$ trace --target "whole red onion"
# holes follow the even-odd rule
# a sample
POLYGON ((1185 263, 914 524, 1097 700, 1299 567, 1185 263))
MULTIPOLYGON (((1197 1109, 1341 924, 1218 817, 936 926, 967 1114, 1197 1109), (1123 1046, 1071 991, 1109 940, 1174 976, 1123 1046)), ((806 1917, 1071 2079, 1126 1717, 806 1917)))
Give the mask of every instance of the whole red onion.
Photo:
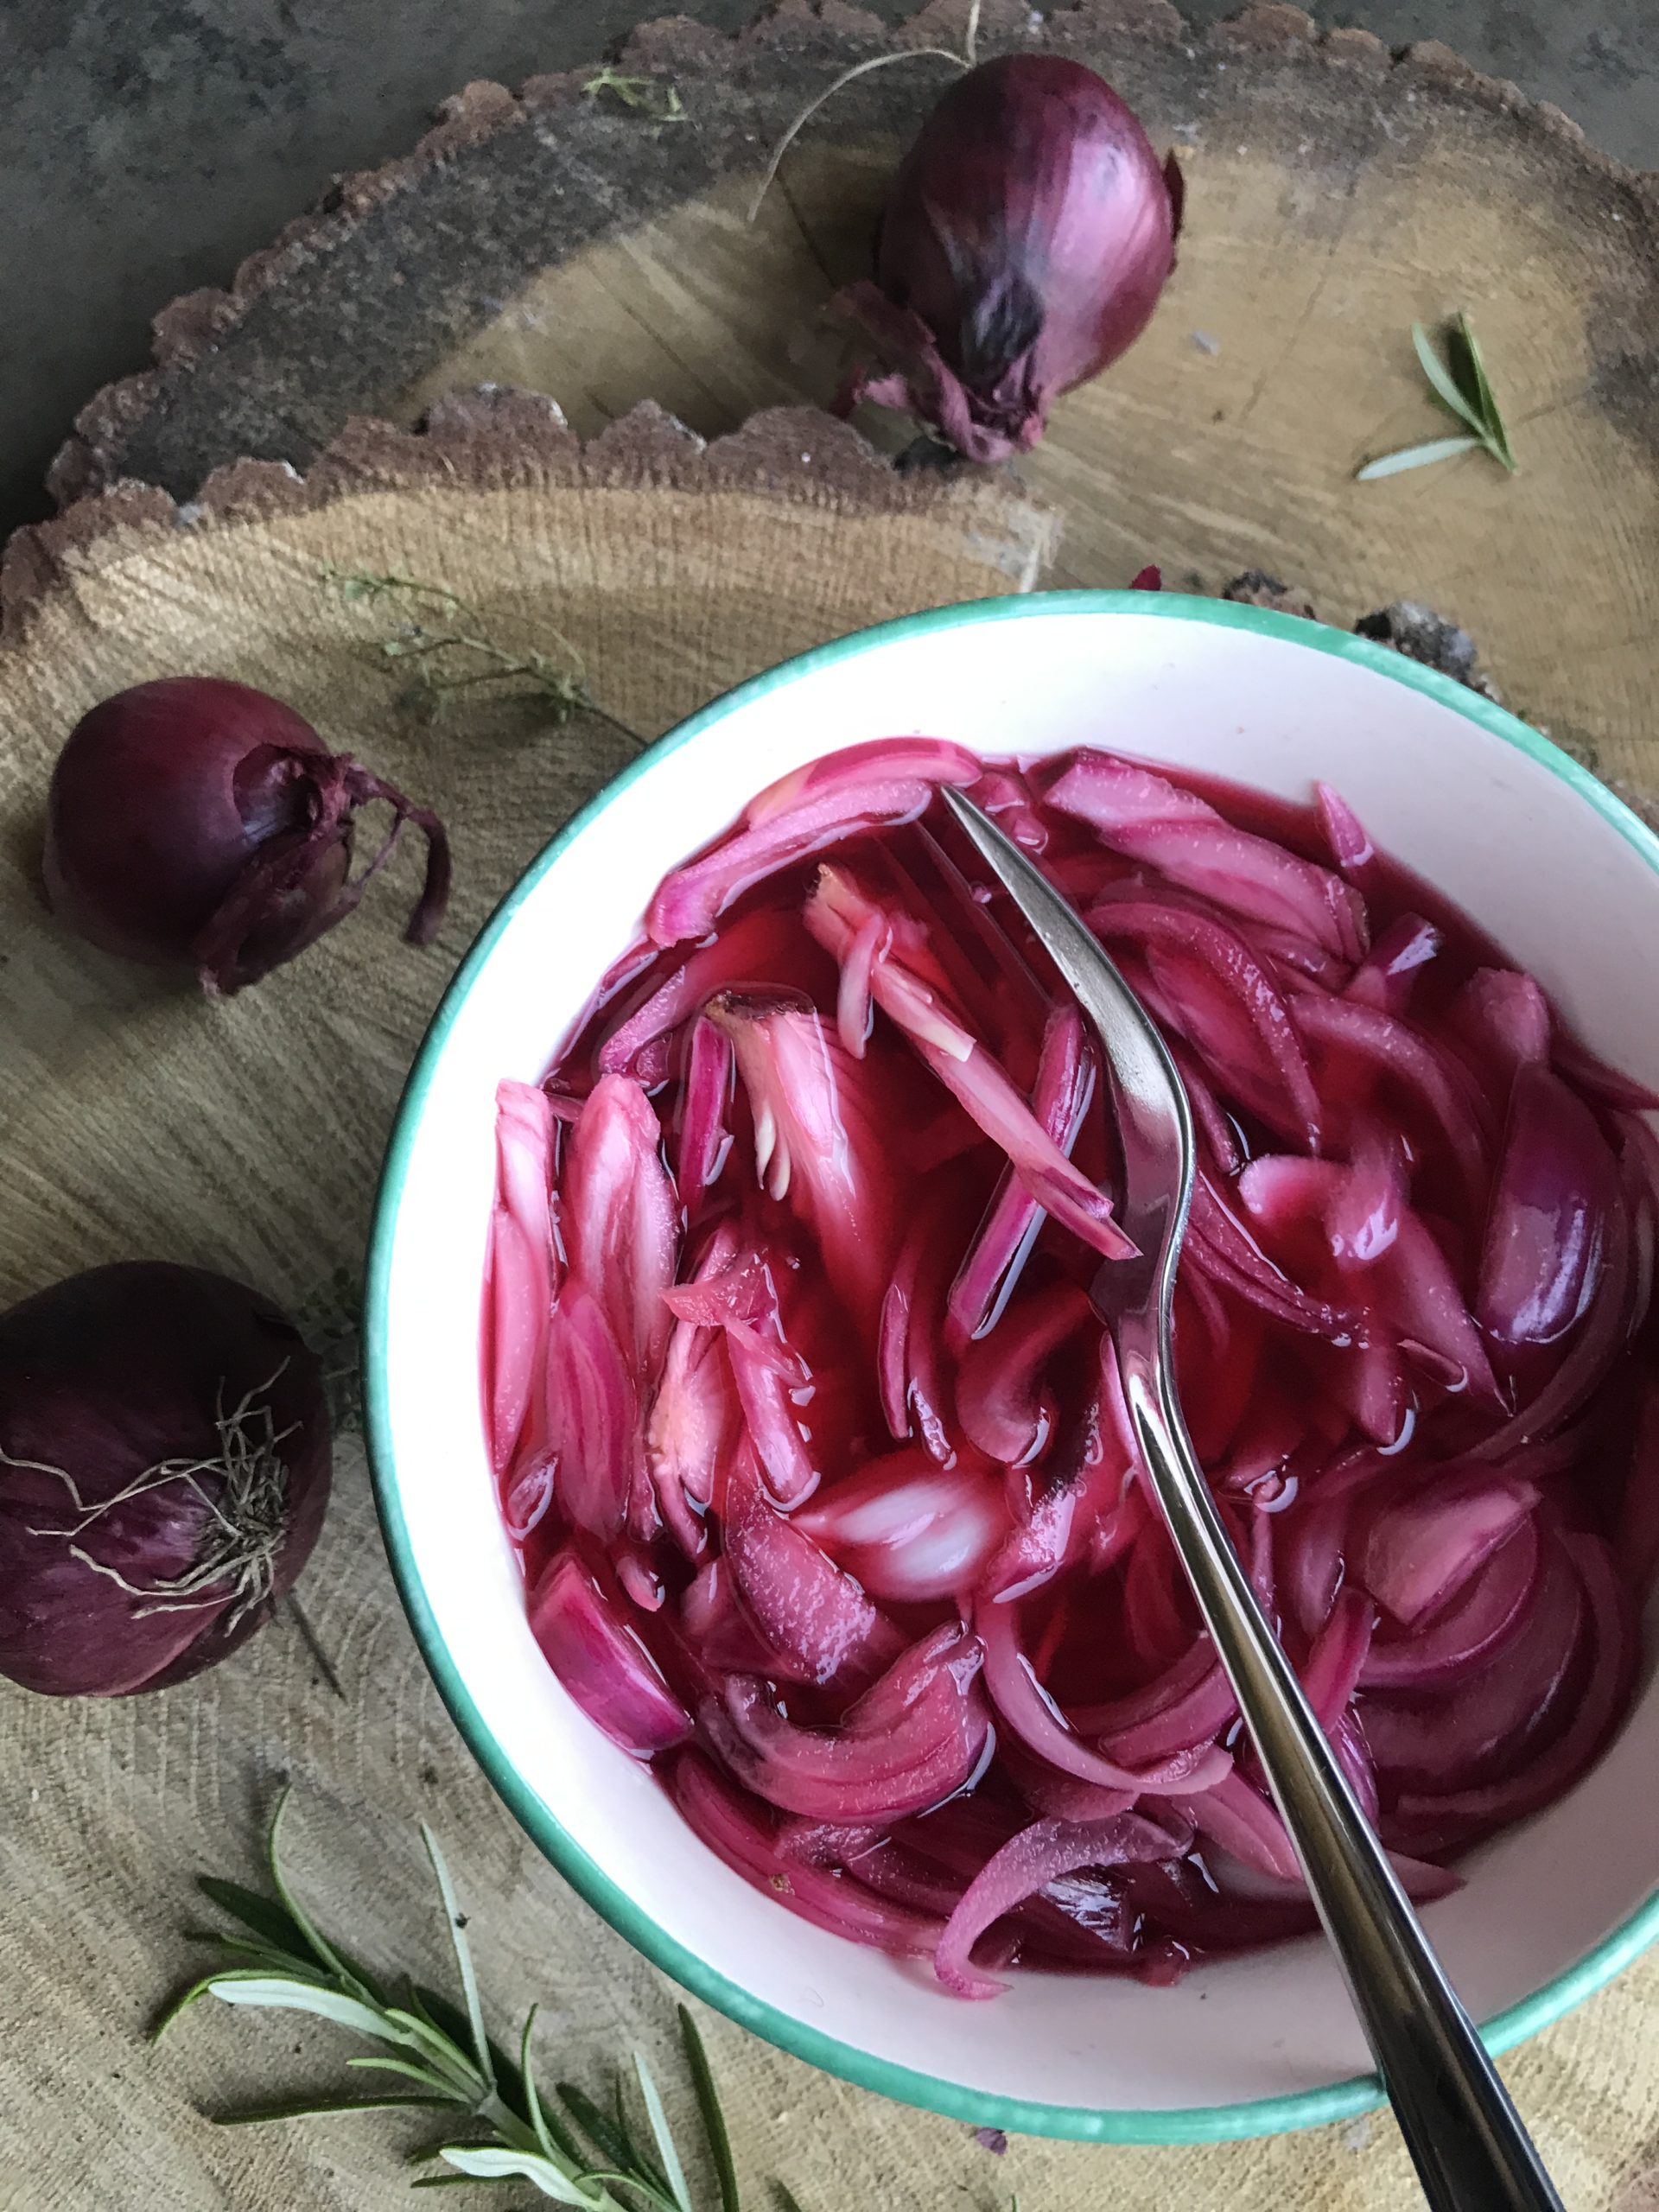
POLYGON ((321 1524, 330 1479, 330 1441, 320 1364, 289 1323, 260 1295, 213 1273, 163 1262, 105 1266, 67 1280, 0 1314, 0 1673, 31 1689, 52 1694, 122 1694, 175 1682, 222 1659, 255 1632, 306 1563, 321 1524))
POLYGON ((331 753, 311 726, 286 704, 242 683, 207 677, 176 677, 140 684, 99 703, 77 724, 56 764, 49 792, 44 870, 49 906, 67 925, 99 947, 151 965, 193 968, 209 993, 231 993, 262 977, 345 918, 395 847, 406 820, 423 831, 429 849, 424 887, 406 932, 410 943, 429 944, 441 921, 449 890, 449 850, 442 823, 349 757, 331 753), (349 880, 356 810, 374 799, 389 803, 395 818, 379 849, 355 881, 349 880))
POLYGON ((872 339, 884 366, 859 372, 839 396, 841 412, 864 400, 908 410, 968 459, 990 463, 1028 449, 1041 437, 1052 399, 1097 374, 1141 335, 1173 268, 1184 192, 1173 154, 1161 168, 1140 123, 1122 99, 1090 68, 1058 56, 1031 54, 992 60, 967 72, 940 99, 901 166, 880 229, 876 281, 855 283, 838 296, 837 306, 872 339))

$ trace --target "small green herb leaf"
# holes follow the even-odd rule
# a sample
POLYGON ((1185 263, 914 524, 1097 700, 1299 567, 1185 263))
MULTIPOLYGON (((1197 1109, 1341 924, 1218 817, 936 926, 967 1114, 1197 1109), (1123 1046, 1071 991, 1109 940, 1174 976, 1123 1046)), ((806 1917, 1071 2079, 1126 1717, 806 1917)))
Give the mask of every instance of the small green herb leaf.
POLYGON ((421 1833, 440 1891, 464 1994, 473 2046, 481 2075, 492 2089, 495 2087, 493 2067, 484 2024, 475 1973, 464 1931, 465 1924, 445 1860, 431 1829, 423 1821, 421 1833))
POLYGON ((671 2132, 662 2099, 644 2054, 637 2049, 634 2053, 634 2066, 647 2116, 670 2192, 679 2212, 692 2212, 683 2170, 671 2132))
POLYGON ((544 2157, 525 2151, 493 2146, 469 2148, 446 2145, 439 2155, 463 2175, 478 2179, 521 2178, 531 2182, 545 2196, 561 2203, 591 2208, 601 2201, 599 2193, 584 2190, 544 2157))
POLYGON ((297 1922, 283 1907, 233 1881, 209 1876, 199 1878, 198 1887, 215 1905, 266 1943, 270 1948, 310 1967, 309 1948, 297 1922))
POLYGON ((222 2127, 263 2125, 284 2120, 347 2113, 383 2111, 406 2108, 443 2109, 449 2101, 435 2095, 390 2094, 357 2098, 302 2099, 268 2107, 220 2115, 208 2115, 213 2125, 222 2127))
POLYGON ((1444 360, 1421 324, 1413 324, 1412 337, 1418 360, 1436 398, 1447 411, 1468 427, 1469 435, 1436 440, 1382 456, 1363 466, 1357 473, 1357 481, 1376 480, 1482 448, 1512 474, 1517 466, 1467 314, 1461 313, 1446 329, 1444 360))
POLYGON ((290 1796, 290 1785, 283 1786, 272 1812, 267 1842, 267 1858, 274 1889, 283 1908, 308 1949, 327 1972, 344 1984, 347 1991, 367 2005, 384 2002, 382 1993, 329 1945, 290 1893, 282 1869, 280 1847, 282 1826, 290 1796))
POLYGON ((721 2212, 741 2212, 740 2192, 728 2129, 705 2047, 695 2018, 683 2003, 677 2009, 683 2044, 717 2180, 721 2212))
POLYGON ((1415 322, 1412 328, 1413 341, 1420 364, 1433 389, 1448 410, 1480 437, 1485 426, 1478 404, 1466 397, 1447 367, 1436 353, 1423 325, 1415 322))
POLYGON ((325 2018, 368 2037, 377 2038, 386 2037, 385 2017, 353 1995, 293 1979, 219 1976, 208 1984, 213 1994, 226 2003, 271 2009, 302 2011, 325 2018))
POLYGON ((1459 454, 1479 449, 1484 441, 1471 435, 1440 439, 1392 453, 1366 464, 1357 473, 1357 481, 1375 480, 1455 457, 1459 454))
POLYGON ((1506 430, 1484 365, 1484 359, 1467 314, 1461 313, 1447 332, 1447 353, 1453 374, 1469 397, 1479 417, 1489 449, 1514 474, 1516 465, 1506 430))
POLYGON ((511 2186, 516 2177, 511 2176, 474 2176, 457 2173, 422 2177, 410 2183, 411 2189, 424 2190, 444 2188, 511 2186))
POLYGON ((626 2135, 598 2104, 576 2085, 563 2082, 555 2085, 559 2100, 610 2166, 620 2170, 629 2163, 630 2149, 626 2135))
POLYGON ((416 2082, 452 2103, 456 2101, 453 2088, 427 2069, 409 2061, 387 2056, 354 2056, 345 2062, 349 2069, 378 2071, 394 2074, 416 2082))
MULTIPOLYGON (((215 1984, 226 1978, 224 1970, 200 1977, 168 2001, 149 2031, 148 2041, 156 2043, 180 2016, 215 1989, 215 1984)), ((259 1977, 262 1969, 250 1968, 247 1972, 251 1979, 259 1977)))
POLYGON ((624 73, 607 66, 586 80, 581 89, 584 98, 595 101, 601 93, 609 93, 620 105, 640 113, 658 124, 677 124, 689 120, 677 89, 671 84, 649 76, 624 73))
POLYGON ((533 2030, 539 2007, 532 2005, 524 2022, 520 2047, 520 2071, 527 2115, 542 2151, 550 2159, 563 2158, 575 2168, 583 2164, 577 2142, 557 2117, 544 2107, 535 2079, 531 2044, 533 2030))
POLYGON ((457 2173, 422 2177, 410 2183, 411 2188, 417 2190, 448 2188, 511 2185, 516 2177, 509 2175, 492 2176, 477 2176, 457 2173))

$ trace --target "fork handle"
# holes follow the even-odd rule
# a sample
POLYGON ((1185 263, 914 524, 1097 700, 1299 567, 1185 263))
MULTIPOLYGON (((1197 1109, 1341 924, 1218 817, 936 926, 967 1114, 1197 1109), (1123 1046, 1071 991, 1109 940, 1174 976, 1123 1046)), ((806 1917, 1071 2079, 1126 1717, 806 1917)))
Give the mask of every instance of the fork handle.
POLYGON ((1344 1978, 1433 2212, 1563 2212, 1560 2202, 1479 2036, 1441 1967, 1386 1855, 1363 1813, 1249 1582, 1195 1459, 1159 1346, 1136 1344, 1131 1323, 1118 1331, 1120 1362, 1131 1421, 1149 1476, 1344 1978))

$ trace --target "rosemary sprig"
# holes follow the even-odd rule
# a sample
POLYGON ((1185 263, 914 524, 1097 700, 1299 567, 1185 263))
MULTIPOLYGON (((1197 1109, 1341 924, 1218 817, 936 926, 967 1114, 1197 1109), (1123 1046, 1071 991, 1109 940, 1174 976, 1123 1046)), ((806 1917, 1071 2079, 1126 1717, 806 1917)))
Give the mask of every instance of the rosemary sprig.
MULTIPOLYGON (((205 1995, 248 2007, 309 2012, 347 2029, 373 2047, 346 2060, 347 2069, 391 2075, 400 2087, 360 2094, 302 2098, 214 2117, 217 2126, 249 2126, 344 2112, 426 2110, 480 2130, 477 2140, 442 2139, 416 2153, 416 2164, 442 2159, 452 2171, 417 2177, 416 2189, 507 2180, 528 2181, 543 2197, 589 2212, 696 2212, 688 2181, 656 2082, 641 2052, 632 2058, 649 2136, 641 2139, 618 2078, 608 2111, 572 2084, 561 2082, 545 2099, 533 2070, 532 2038, 537 2007, 525 2018, 516 2065, 487 2036, 465 1923, 444 1859, 429 1827, 421 1828, 450 1930, 465 2010, 437 1993, 409 1984, 395 1994, 314 1923, 289 1887, 280 1859, 286 1789, 274 1809, 266 1847, 272 1896, 207 1877, 199 1886, 238 1931, 196 1932, 219 1954, 219 1962, 169 2002, 152 2029, 152 2041, 205 1995)), ((728 2139, 701 2037, 688 2011, 679 2007, 681 2031, 719 2188, 720 2212, 742 2212, 728 2139)))
POLYGON ((378 652, 408 676, 407 703, 432 719, 449 696, 478 685, 518 681, 525 684, 547 705, 556 723, 566 722, 580 711, 595 711, 580 655, 567 638, 550 631, 558 653, 531 648, 515 652, 491 636, 479 610, 447 586, 391 573, 342 569, 325 563, 321 577, 349 605, 377 607, 389 603, 404 610, 404 619, 376 641, 378 652))
POLYGON ((595 101, 601 93, 607 93, 622 105, 640 113, 658 125, 677 124, 690 120, 676 86, 653 77, 625 73, 607 65, 584 81, 580 89, 584 99, 595 101))
POLYGON ((1468 315, 1461 312, 1446 329, 1444 359, 1438 353, 1422 324, 1413 324, 1413 340, 1417 356, 1436 401, 1465 428, 1460 434, 1395 451, 1369 462, 1357 471, 1357 481, 1375 480, 1477 449, 1484 449, 1510 474, 1517 469, 1512 448, 1468 315))

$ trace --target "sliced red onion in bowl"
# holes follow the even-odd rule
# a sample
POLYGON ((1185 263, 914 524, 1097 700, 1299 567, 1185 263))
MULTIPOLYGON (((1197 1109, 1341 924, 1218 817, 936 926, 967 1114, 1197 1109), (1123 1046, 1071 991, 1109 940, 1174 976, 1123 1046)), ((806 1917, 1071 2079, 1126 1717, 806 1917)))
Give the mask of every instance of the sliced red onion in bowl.
POLYGON ((990 1723, 975 1685, 981 1654, 973 1637, 946 1628, 913 1647, 849 1709, 836 1731, 804 1727, 791 1722, 769 1699, 764 1684, 752 1677, 729 1676, 719 1701, 711 1700, 700 1717, 702 1732, 725 1766, 768 1803, 807 1818, 887 1826, 944 1802, 971 1780, 988 1746, 990 1723))
POLYGON ((492 1455, 498 1475, 505 1471, 542 1383, 542 1372, 555 1283, 556 1253, 553 1218, 553 1117, 545 1093, 537 1087, 505 1081, 497 1090, 498 1183, 488 1266, 492 1304, 487 1325, 493 1389, 490 1410, 492 1455))
POLYGON ((1208 897, 1230 912, 1303 935, 1342 958, 1357 959, 1365 949, 1364 908, 1357 894, 1338 877, 1264 838, 1230 825, 1205 799, 1135 764, 1087 753, 1079 756, 1046 794, 1047 804, 1089 822, 1112 849, 1155 867, 1173 881, 1208 897))
POLYGON ((976 1969, 969 1956, 975 1943, 999 1918, 1060 1877, 1085 1866, 1107 1867, 1141 1859, 1160 1859, 1178 1856, 1184 1840, 1166 1825, 1135 1812, 1122 1812, 1105 1820, 1079 1822, 1041 1820, 1009 1841, 983 1866, 954 1910, 936 1949, 935 1964, 941 1980, 957 1996, 977 1998, 998 1994, 1005 1985, 976 1969))
POLYGON ((829 757, 770 787, 749 805, 743 830, 704 857, 677 871, 658 888, 646 918, 651 941, 665 948, 705 933, 733 899, 774 870, 879 823, 902 822, 919 815, 941 784, 969 785, 980 774, 980 761, 960 747, 927 741, 883 741, 829 757))
MULTIPOLYGON (((947 1335, 956 1351, 994 1325, 1013 1290, 1041 1224, 1042 1210, 1010 1166, 1003 1175, 995 1198, 951 1286, 947 1309, 947 1335)), ((1094 1054, 1085 1038, 1083 1019, 1074 1007, 1055 1007, 1046 1031, 1030 1108, 1046 1135, 1069 1155, 1094 1089, 1094 1054)))
POLYGON ((530 1595, 531 1629, 554 1672, 589 1718, 622 1748, 643 1757, 669 1750, 690 1738, 691 1722, 646 1649, 577 1559, 569 1554, 557 1556, 530 1595))
POLYGON ((940 1922, 881 1898, 855 1880, 817 1867, 780 1851, 775 1830, 755 1818, 746 1802, 700 1755, 687 1752, 674 1764, 669 1785, 689 1825, 715 1853, 752 1885, 802 1917, 834 1933, 901 1957, 931 1958, 943 1932, 940 1922))
POLYGON ((1342 995, 1392 1016, 1408 1013, 1421 971, 1436 958, 1442 944, 1442 932, 1432 923, 1415 914, 1403 913, 1378 937, 1344 985, 1342 995))
POLYGON ((947 1989, 985 1995, 1007 1965, 1173 1980, 1193 1958, 1287 1937, 1313 1925, 1304 1884, 1143 1474, 1102 1313, 1129 1244, 1113 1212, 1120 1166, 1111 1096, 1081 1018, 936 799, 941 783, 970 784, 1105 941, 1171 1046, 1199 1126, 1199 1170, 1175 1294, 1176 1370, 1197 1449, 1232 1536, 1357 1795, 1417 1897, 1456 1885, 1440 1859, 1567 1789, 1607 1740, 1631 1694, 1635 1601, 1659 1564, 1659 1393, 1653 1389, 1659 1160, 1638 1085, 1590 1058, 1538 987, 1374 845, 1334 791, 1302 810, 1105 754, 988 764, 930 738, 898 737, 786 776, 672 879, 541 1089, 503 1086, 483 1343, 484 1425, 537 1631, 578 1701, 660 1775, 694 1829, 745 1878, 823 1928, 936 1967, 947 1989))
POLYGON ((1438 1471, 1431 1481, 1401 1497, 1391 1498, 1370 1521, 1360 1556, 1351 1560, 1366 1588, 1396 1621, 1409 1630, 1454 1599, 1535 1510, 1539 1496, 1534 1486, 1494 1470, 1471 1467, 1459 1474, 1438 1471))
POLYGON ((982 1471, 966 1465, 944 1470, 923 1450, 912 1446, 867 1464, 860 1471, 837 1483, 823 1503, 808 1505, 792 1516, 793 1524, 812 1536, 876 1598, 908 1605, 969 1595, 1009 1531, 1009 1516, 1001 1485, 988 1469, 982 1471))
POLYGON ((1608 1217, 1621 1201, 1618 1166, 1592 1112, 1541 1060, 1519 1065, 1511 1087, 1508 1126, 1487 1224, 1476 1311, 1486 1332, 1506 1344, 1551 1343, 1580 1319, 1592 1296, 1600 1268, 1608 1217))

